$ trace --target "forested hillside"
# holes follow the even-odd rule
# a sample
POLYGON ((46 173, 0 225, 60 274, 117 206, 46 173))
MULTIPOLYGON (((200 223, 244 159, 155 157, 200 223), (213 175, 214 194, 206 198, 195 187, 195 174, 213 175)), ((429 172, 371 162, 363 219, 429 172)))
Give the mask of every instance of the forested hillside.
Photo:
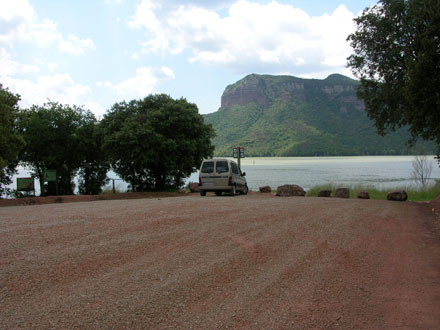
MULTIPOLYGON (((231 156, 233 146, 245 146, 246 156, 319 156, 342 155, 392 155, 409 153, 407 142, 410 136, 404 128, 383 137, 377 134, 372 122, 368 118, 364 110, 364 105, 356 96, 357 81, 341 75, 334 74, 323 80, 298 78, 290 76, 276 76, 252 74, 231 85, 227 86, 222 96, 221 107, 218 111, 204 116, 205 122, 213 125, 217 135, 213 141, 216 148, 215 152, 216 156, 231 156)), ((424 143, 418 147, 434 153, 435 149, 433 145, 424 143)))

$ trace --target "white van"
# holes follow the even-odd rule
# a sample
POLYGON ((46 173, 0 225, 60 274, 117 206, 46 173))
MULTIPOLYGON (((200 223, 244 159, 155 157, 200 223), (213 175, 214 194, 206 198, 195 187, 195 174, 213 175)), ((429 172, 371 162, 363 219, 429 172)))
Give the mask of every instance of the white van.
POLYGON ((218 197, 224 192, 226 192, 233 196, 235 196, 237 192, 244 194, 248 193, 247 183, 245 177, 246 173, 242 173, 238 166, 234 161, 227 159, 207 159, 202 162, 199 174, 199 181, 200 195, 205 196, 207 192, 215 192, 218 197))

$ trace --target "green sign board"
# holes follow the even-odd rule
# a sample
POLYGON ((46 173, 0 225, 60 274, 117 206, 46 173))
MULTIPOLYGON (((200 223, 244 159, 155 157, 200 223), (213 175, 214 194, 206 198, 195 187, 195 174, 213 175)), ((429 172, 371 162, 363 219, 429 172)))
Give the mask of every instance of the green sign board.
POLYGON ((245 158, 244 149, 244 147, 237 147, 233 148, 233 158, 238 158, 238 150, 240 153, 240 158, 245 158))
POLYGON ((56 170, 48 170, 44 171, 44 182, 55 182, 56 180, 56 170))
POLYGON ((17 190, 20 191, 33 191, 35 190, 34 183, 34 178, 32 177, 28 177, 26 178, 17 178, 17 190))

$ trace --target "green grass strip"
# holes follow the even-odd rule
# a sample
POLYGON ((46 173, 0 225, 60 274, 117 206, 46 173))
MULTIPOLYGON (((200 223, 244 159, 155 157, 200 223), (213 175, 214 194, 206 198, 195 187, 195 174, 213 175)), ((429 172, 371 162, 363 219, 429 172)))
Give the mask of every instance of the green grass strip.
POLYGON ((440 194, 440 181, 438 181, 433 185, 422 187, 404 187, 384 189, 378 189, 374 187, 358 185, 352 186, 346 187, 348 186, 334 184, 330 185, 321 185, 315 186, 311 188, 307 191, 307 196, 316 197, 318 196, 318 192, 322 190, 331 190, 333 197, 336 188, 342 187, 350 189, 350 198, 357 198, 358 191, 364 190, 368 191, 371 199, 382 200, 386 200, 388 192, 399 190, 405 190, 408 196, 408 200, 415 201, 429 201, 433 199, 440 194))

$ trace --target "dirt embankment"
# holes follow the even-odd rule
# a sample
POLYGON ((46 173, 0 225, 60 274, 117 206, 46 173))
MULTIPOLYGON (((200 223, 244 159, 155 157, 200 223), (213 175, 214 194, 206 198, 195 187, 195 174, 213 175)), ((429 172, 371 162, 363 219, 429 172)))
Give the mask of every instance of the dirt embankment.
POLYGON ((440 236, 437 230, 439 222, 430 205, 421 203, 325 198, 283 198, 260 194, 230 197, 188 195, 177 198, 156 198, 8 207, 0 208, 0 329, 7 329, 264 329, 440 329, 440 236))
POLYGON ((133 199, 148 198, 155 198, 174 197, 183 196, 186 194, 183 192, 134 192, 130 193, 118 193, 112 194, 90 195, 71 195, 55 196, 33 197, 29 197, 9 199, 0 199, 0 207, 5 206, 34 205, 57 203, 86 202, 85 201, 115 200, 133 199))

